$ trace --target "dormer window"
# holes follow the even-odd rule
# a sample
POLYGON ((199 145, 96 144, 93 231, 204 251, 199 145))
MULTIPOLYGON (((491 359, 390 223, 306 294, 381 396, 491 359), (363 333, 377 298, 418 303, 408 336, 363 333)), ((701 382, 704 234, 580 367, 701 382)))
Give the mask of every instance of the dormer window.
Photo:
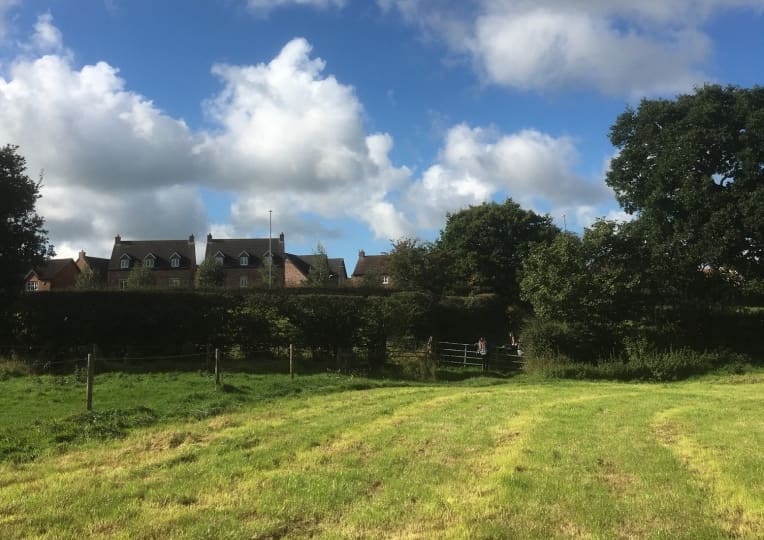
POLYGON ((129 269, 130 265, 130 257, 126 254, 125 254, 121 257, 120 262, 120 269, 129 269))
POLYGON ((385 285, 389 285, 390 281, 389 276, 387 275, 383 275, 382 278, 382 284, 385 285))
POLYGON ((156 258, 153 254, 150 254, 145 257, 144 262, 144 266, 148 268, 155 268, 156 258))
POLYGON ((243 252, 239 254, 239 262, 240 266, 248 266, 249 264, 249 255, 247 252, 243 252))
POLYGON ((216 263, 221 266, 224 264, 224 256, 219 250, 214 256, 216 263))
POLYGON ((173 254, 170 259, 170 262, 171 268, 179 268, 180 264, 180 257, 177 253, 173 253, 173 254))

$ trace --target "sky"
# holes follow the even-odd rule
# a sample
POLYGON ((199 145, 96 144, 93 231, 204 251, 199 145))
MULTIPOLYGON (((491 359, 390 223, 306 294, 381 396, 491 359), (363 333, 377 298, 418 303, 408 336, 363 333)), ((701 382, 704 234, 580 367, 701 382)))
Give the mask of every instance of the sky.
POLYGON ((220 238, 263 237, 285 233, 287 253, 313 254, 321 243, 330 257, 343 257, 350 274, 362 249, 368 254, 387 252, 396 238, 437 239, 449 213, 488 201, 512 199, 525 208, 550 216, 559 227, 579 232, 598 218, 626 219, 604 179, 615 150, 607 135, 617 116, 643 99, 672 98, 709 82, 750 87, 764 82, 764 0, 321 0, 0 0, 0 144, 14 144, 26 159, 28 175, 43 182, 38 208, 59 256, 109 256, 117 233, 124 239, 183 239, 194 233, 201 258, 207 233, 220 238))

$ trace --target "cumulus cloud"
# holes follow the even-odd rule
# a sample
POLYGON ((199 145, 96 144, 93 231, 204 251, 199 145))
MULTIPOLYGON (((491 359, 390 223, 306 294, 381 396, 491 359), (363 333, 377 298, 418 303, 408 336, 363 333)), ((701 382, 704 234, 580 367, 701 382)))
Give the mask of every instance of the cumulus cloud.
MULTIPOLYGON (((270 63, 251 66, 215 65, 212 72, 223 82, 223 90, 206 104, 207 114, 220 128, 218 133, 209 135, 197 149, 201 155, 208 156, 215 170, 217 180, 251 200, 250 194, 267 191, 273 204, 279 202, 287 209, 310 212, 323 217, 352 216, 383 229, 368 211, 383 202, 387 193, 405 181, 409 170, 395 167, 388 156, 394 142, 389 134, 366 134, 363 124, 363 109, 352 87, 341 83, 332 76, 324 76, 325 61, 311 57, 311 46, 305 39, 297 38, 288 42, 270 63)), ((232 208, 232 216, 240 228, 255 218, 248 209, 255 208, 262 214, 262 207, 239 201, 232 208)), ((380 235, 399 230, 399 225, 394 225, 380 235)))
POLYGON ((678 0, 670 2, 656 2, 652 0, 587 0, 573 3, 566 0, 487 0, 459 3, 459 8, 433 0, 377 0, 383 11, 395 10, 408 22, 418 26, 426 36, 437 35, 454 51, 465 55, 487 82, 527 90, 537 90, 573 87, 593 87, 606 94, 634 96, 687 90, 708 77, 701 69, 713 49, 702 26, 714 12, 732 8, 764 9, 763 0, 678 0))
POLYGON ((573 172, 579 156, 573 140, 567 137, 556 138, 535 130, 525 130, 511 134, 503 134, 492 128, 473 127, 462 124, 450 128, 436 163, 429 167, 407 192, 407 203, 416 213, 418 227, 435 228, 442 222, 444 211, 453 211, 502 196, 509 196, 526 208, 531 208, 543 213, 548 211, 559 215, 571 210, 581 211, 583 207, 612 202, 612 194, 601 181, 591 181, 573 172))

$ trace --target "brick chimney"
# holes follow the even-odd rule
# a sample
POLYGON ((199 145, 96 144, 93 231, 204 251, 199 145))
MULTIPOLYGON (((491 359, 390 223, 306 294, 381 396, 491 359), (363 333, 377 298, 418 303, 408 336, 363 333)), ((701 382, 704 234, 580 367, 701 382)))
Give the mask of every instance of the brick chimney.
POLYGON ((208 242, 212 241, 213 237, 211 233, 208 233, 207 238, 207 242, 208 242))
POLYGON ((365 251, 363 250, 359 250, 358 256, 360 257, 358 258, 364 258, 365 256, 365 251))
POLYGON ((192 245, 195 243, 194 236, 192 233, 188 238, 188 242, 191 246, 192 245))
POLYGON ((121 241, 121 237, 120 235, 116 235, 115 238, 115 245, 120 245, 121 241))

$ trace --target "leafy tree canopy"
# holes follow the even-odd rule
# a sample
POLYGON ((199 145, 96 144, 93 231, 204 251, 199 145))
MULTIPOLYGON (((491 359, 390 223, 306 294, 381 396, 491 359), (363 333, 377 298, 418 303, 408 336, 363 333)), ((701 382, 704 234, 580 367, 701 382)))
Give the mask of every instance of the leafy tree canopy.
POLYGON ((197 268, 195 277, 196 283, 196 287, 201 289, 218 288, 224 286, 224 273, 223 266, 217 262, 214 257, 207 257, 197 268))
POLYGON ((519 300, 518 272, 531 247, 538 242, 550 242, 559 232, 549 216, 541 216, 532 211, 523 209, 510 198, 502 204, 493 202, 471 207, 456 213, 447 215, 447 222, 436 245, 448 261, 453 274, 451 285, 454 293, 465 293, 495 292, 509 301, 519 300))
POLYGON ((132 290, 139 289, 150 289, 156 287, 156 277, 151 268, 143 265, 135 265, 130 271, 128 275, 128 288, 132 290))
POLYGON ((764 274, 764 87, 747 89, 710 85, 697 89, 694 94, 680 96, 674 100, 643 100, 636 110, 630 109, 620 115, 610 131, 610 139, 619 151, 607 175, 607 182, 615 191, 618 200, 626 211, 637 215, 652 251, 653 261, 673 261, 675 273, 686 275, 703 268, 732 270, 748 278, 761 278, 764 274))
MULTIPOLYGON (((41 182, 32 180, 26 173, 26 159, 17 153, 18 147, 13 145, 6 145, 0 149, 0 294, 7 298, 20 291, 24 274, 33 267, 42 263, 46 257, 54 255, 53 249, 48 240, 47 232, 43 227, 44 219, 36 213, 36 202, 40 195, 41 182)), ((8 305, 4 298, 0 303, 8 305)))
POLYGON ((391 279, 395 287, 399 289, 429 292, 437 296, 441 296, 449 281, 449 264, 433 243, 423 242, 418 239, 403 238, 392 242, 388 267, 391 279))

